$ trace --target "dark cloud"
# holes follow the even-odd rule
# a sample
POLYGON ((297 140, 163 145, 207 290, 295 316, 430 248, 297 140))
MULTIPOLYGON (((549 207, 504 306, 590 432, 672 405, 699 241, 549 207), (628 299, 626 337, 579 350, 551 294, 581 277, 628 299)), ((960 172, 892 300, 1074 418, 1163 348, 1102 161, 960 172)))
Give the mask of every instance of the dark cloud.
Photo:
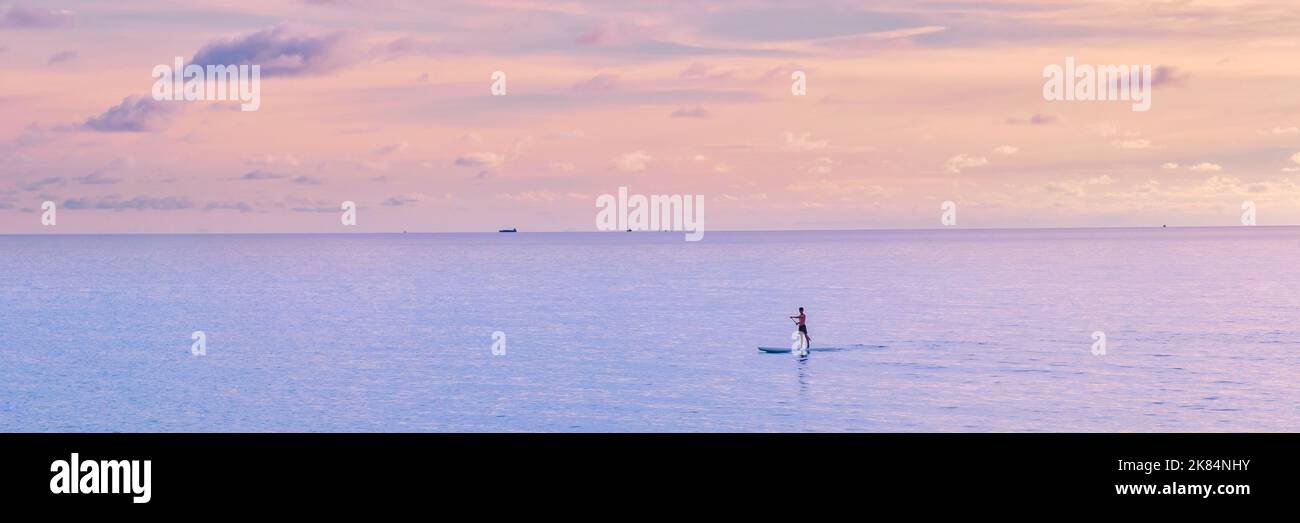
POLYGON ((32 192, 38 191, 46 187, 62 185, 67 180, 60 176, 53 176, 44 178, 35 182, 30 183, 24 186, 23 191, 32 192))
POLYGON ((212 65, 259 65, 263 76, 296 76, 328 73, 357 63, 361 58, 361 53, 357 52, 348 33, 341 31, 318 35, 303 33, 284 25, 280 25, 243 36, 211 42, 203 46, 191 59, 191 63, 203 66, 212 65))
POLYGON ((109 109, 100 115, 89 118, 81 127, 91 130, 101 132, 149 132, 159 130, 170 116, 178 110, 178 106, 154 100, 150 97, 140 96, 128 96, 120 104, 109 109))
POLYGON ((299 176, 292 179, 293 183, 301 185, 320 185, 324 182, 321 179, 307 176, 299 176))
POLYGON ((4 10, 0 17, 0 28, 27 29, 41 29, 65 27, 72 25, 73 13, 65 10, 54 10, 16 5, 4 10))
POLYGON ((228 210, 236 210, 242 213, 250 212, 254 212, 254 206, 246 202, 233 201, 227 202, 214 202, 209 202, 203 206, 203 210, 207 211, 228 210))
POLYGON ((195 204, 187 197, 143 197, 139 196, 129 199, 123 199, 117 196, 110 196, 102 198, 85 197, 66 200, 63 205, 64 208, 78 210, 84 209, 113 210, 117 211, 126 210, 185 210, 195 208, 195 204))
POLYGON ((499 164, 504 159, 497 154, 485 152, 475 152, 466 154, 459 157, 454 162, 456 166, 463 167, 491 167, 499 164))
POLYGON ((80 55, 75 51, 61 51, 50 56, 47 61, 47 65, 54 65, 74 60, 80 55))
POLYGON ((279 175, 259 169, 249 172, 236 179, 243 180, 267 180, 283 178, 286 177, 283 175, 279 175))
POLYGON ((110 178, 106 176, 104 170, 96 171, 84 176, 74 178, 74 180, 81 184, 88 185, 109 185, 118 183, 122 180, 114 178, 110 178))
POLYGON ((1188 78, 1188 74, 1181 72, 1177 67, 1160 65, 1153 70, 1151 82, 1151 86, 1166 85, 1177 85, 1182 83, 1188 78))
POLYGON ((398 143, 387 145, 373 151, 373 154, 380 155, 389 155, 402 152, 408 147, 409 143, 404 141, 398 143))

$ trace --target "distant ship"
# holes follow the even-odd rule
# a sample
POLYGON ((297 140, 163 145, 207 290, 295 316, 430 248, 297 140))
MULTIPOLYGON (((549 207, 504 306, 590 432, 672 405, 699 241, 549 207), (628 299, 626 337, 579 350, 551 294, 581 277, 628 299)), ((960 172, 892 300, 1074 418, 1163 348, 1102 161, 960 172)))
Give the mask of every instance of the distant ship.
POLYGON ((515 233, 517 232, 517 228, 513 228, 509 229, 502 229, 497 232, 504 233, 515 233))

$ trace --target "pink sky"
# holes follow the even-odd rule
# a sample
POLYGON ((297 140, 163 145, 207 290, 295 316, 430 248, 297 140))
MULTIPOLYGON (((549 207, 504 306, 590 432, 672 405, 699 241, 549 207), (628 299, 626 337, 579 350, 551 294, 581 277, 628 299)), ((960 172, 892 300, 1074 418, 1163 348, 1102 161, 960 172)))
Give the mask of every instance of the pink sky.
POLYGON ((506 0, 461 3, 390 0, 99 2, 51 0, 0 5, 0 233, 488 231, 511 226, 527 231, 594 231, 597 197, 627 185, 634 194, 704 194, 708 229, 938 228, 941 202, 956 201, 961 227, 1236 225, 1243 200, 1256 202, 1259 225, 1300 224, 1300 6, 1291 1, 1137 1, 609 2, 506 0), (214 45, 265 68, 259 111, 242 112, 222 102, 150 102, 151 69, 214 45), (1042 69, 1068 57, 1081 64, 1149 65, 1159 72, 1149 112, 1132 112, 1128 102, 1045 101, 1042 69), (341 227, 339 203, 358 202, 358 227, 341 227), (40 226, 41 201, 58 204, 58 226, 40 226), (490 96, 491 73, 506 72, 508 95, 490 96), (791 96, 791 73, 806 72, 808 96, 791 96))

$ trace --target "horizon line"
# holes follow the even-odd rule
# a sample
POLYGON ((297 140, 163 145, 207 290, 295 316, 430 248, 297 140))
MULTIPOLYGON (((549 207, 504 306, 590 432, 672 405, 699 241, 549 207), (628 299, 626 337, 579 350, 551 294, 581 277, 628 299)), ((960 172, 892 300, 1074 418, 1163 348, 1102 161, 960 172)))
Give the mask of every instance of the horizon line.
MULTIPOLYGON (((454 235, 482 234, 489 235, 512 234, 579 234, 636 233, 676 233, 691 232, 674 230, 662 231, 599 231, 549 230, 504 232, 498 231, 381 231, 359 232, 187 232, 100 232, 62 233, 58 232, 44 233, 0 233, 0 237, 39 236, 181 236, 204 235, 224 236, 277 235, 398 235, 409 234, 432 235, 437 234, 454 235)), ((1299 223, 1276 225, 1203 225, 1119 226, 1071 226, 1049 227, 970 227, 952 226, 925 228, 892 228, 810 229, 784 229, 704 230, 705 234, 714 233, 764 233, 787 232, 929 232, 961 230, 966 231, 1035 231, 1068 230, 1072 231, 1101 230, 1182 229, 1288 228, 1300 227, 1299 223)))

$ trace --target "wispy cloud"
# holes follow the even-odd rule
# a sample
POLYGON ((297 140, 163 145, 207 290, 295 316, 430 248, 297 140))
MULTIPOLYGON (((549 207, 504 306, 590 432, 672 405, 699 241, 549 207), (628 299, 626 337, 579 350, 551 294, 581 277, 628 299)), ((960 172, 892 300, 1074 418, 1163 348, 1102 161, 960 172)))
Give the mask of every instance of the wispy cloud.
POLYGON ((473 152, 458 157, 455 161, 455 165, 462 167, 470 167, 474 168, 485 167, 494 167, 500 164, 504 161, 504 157, 495 153, 485 152, 473 152))
POLYGON ((181 210, 194 209, 197 205, 187 197, 174 196, 160 197, 137 196, 130 198, 123 198, 119 196, 108 196, 99 198, 91 197, 84 197, 66 200, 63 205, 64 208, 76 210, 85 209, 116 210, 114 211, 133 210, 141 211, 146 210, 181 210))
POLYGON ((249 172, 237 178, 240 180, 268 180, 285 178, 286 176, 277 174, 259 169, 249 172))
POLYGON ((47 60, 47 65, 56 65, 75 60, 80 55, 75 51, 60 51, 50 56, 47 60))
POLYGON ((325 74, 353 65, 362 60, 363 54, 356 46, 350 34, 344 31, 336 31, 318 34, 284 25, 280 25, 242 36, 218 40, 205 45, 194 54, 191 62, 198 65, 260 65, 262 76, 295 76, 325 74))
POLYGON ((693 107, 684 107, 675 110, 669 115, 674 118, 707 118, 710 116, 710 112, 700 105, 697 105, 693 107))
POLYGON ((179 105, 156 101, 149 97, 141 96, 128 96, 119 104, 96 116, 90 118, 83 124, 83 128, 94 131, 103 132, 148 132, 160 130, 168 119, 177 112, 179 105))
POLYGON ((613 159, 612 164, 616 170, 630 173, 644 171, 652 160, 652 157, 644 151, 639 150, 623 154, 613 159))
POLYGON ((976 156, 963 153, 949 158, 944 165, 946 171, 953 174, 959 173, 966 169, 986 166, 989 162, 987 158, 983 156, 976 156))
POLYGON ((68 10, 39 8, 22 5, 14 5, 6 8, 0 6, 0 28, 11 29, 43 29, 67 27, 73 24, 74 13, 68 10))

